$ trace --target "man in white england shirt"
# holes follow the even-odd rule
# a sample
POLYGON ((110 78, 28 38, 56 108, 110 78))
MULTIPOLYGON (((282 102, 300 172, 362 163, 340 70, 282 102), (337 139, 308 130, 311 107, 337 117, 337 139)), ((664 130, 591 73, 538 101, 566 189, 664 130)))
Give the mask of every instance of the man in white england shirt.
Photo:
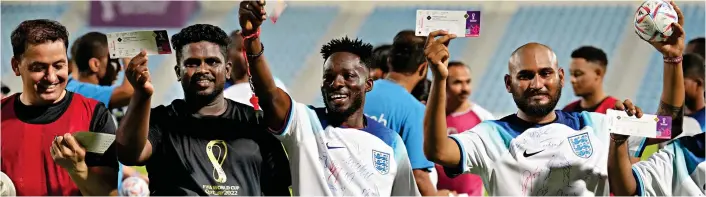
POLYGON ((323 66, 324 72, 321 89, 326 107, 318 109, 294 102, 284 91, 276 87, 263 54, 265 49, 259 38, 259 27, 266 18, 264 11, 264 1, 243 1, 240 5, 240 22, 245 40, 245 50, 253 77, 252 80, 259 103, 264 112, 265 123, 282 142, 289 155, 290 165, 292 169, 293 195, 298 196, 419 196, 409 160, 404 143, 398 134, 374 120, 363 115, 362 107, 365 100, 365 93, 372 89, 373 82, 369 75, 369 67, 372 56, 372 46, 357 39, 353 40, 346 37, 332 40, 320 49, 325 62, 323 66))
MULTIPOLYGON (((529 43, 520 47, 512 53, 504 80, 507 92, 511 93, 519 112, 497 120, 482 122, 467 132, 448 136, 445 118, 447 65, 449 57, 447 45, 455 36, 443 31, 438 31, 430 34, 425 52, 434 76, 425 116, 425 154, 432 161, 445 167, 445 172, 449 175, 471 173, 479 175, 483 181, 489 195, 515 196, 542 195, 562 196, 567 195, 609 195, 610 189, 608 181, 608 144, 611 140, 608 129, 604 125, 605 115, 587 112, 566 112, 554 110, 559 99, 564 81, 564 71, 558 64, 555 53, 548 46, 537 43, 529 43)), ((683 79, 680 66, 665 63, 664 87, 661 106, 681 106, 683 102, 683 79)), ((666 111, 659 114, 666 115, 676 114, 672 117, 678 121, 680 117, 676 112, 666 111)), ((623 103, 632 104, 628 99, 623 103)))

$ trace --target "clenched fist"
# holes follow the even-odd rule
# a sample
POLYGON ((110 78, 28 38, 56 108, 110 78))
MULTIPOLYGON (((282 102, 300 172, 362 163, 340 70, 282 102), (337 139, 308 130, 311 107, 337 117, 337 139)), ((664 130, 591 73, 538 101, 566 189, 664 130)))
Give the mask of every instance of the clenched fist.
POLYGON ((125 73, 127 80, 129 81, 136 93, 140 93, 146 96, 150 96, 154 93, 154 88, 151 83, 151 79, 147 64, 148 60, 146 51, 142 50, 138 55, 131 59, 126 68, 125 73))
POLYGON ((257 31, 260 26, 267 18, 265 8, 266 1, 262 0, 252 1, 244 0, 240 3, 239 14, 239 20, 243 35, 249 35, 257 31))
POLYGON ((448 76, 448 64, 450 55, 448 47, 449 41, 457 37, 456 35, 450 34, 446 31, 442 30, 439 30, 432 32, 428 35, 424 52, 425 56, 435 78, 436 77, 440 77, 444 78, 448 76))

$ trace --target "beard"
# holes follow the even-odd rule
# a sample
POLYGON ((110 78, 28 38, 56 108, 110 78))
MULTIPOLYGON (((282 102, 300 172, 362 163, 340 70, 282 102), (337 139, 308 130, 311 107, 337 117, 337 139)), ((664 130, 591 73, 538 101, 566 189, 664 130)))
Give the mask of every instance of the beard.
POLYGON ((357 94, 354 93, 350 95, 351 102, 349 107, 344 109, 339 109, 338 107, 330 105, 328 100, 327 99, 327 94, 323 91, 323 87, 321 91, 324 102, 324 104, 327 110, 327 114, 328 114, 336 118, 345 118, 350 116, 357 111, 362 108, 363 104, 363 95, 357 94))
POLYGON ((532 104, 530 100, 531 97, 540 93, 536 92, 532 92, 529 90, 525 91, 517 90, 512 90, 512 95, 518 109, 530 116, 535 117, 540 117, 545 116, 552 112, 555 108, 560 98, 563 86, 558 84, 558 88, 554 94, 550 92, 546 94, 549 98, 549 102, 545 104, 532 104))

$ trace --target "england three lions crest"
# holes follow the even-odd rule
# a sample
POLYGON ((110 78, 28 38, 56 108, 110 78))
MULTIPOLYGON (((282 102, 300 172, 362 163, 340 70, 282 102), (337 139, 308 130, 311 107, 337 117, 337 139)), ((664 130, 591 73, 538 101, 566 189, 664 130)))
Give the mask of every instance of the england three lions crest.
POLYGON ((390 167, 390 154, 388 153, 383 152, 375 150, 373 150, 372 153, 373 159, 373 163, 374 167, 380 174, 384 175, 389 173, 390 167))
POLYGON ((569 142, 573 152, 579 157, 584 158, 588 158, 592 156, 593 150, 591 142, 588 133, 585 133, 576 135, 567 138, 569 142))

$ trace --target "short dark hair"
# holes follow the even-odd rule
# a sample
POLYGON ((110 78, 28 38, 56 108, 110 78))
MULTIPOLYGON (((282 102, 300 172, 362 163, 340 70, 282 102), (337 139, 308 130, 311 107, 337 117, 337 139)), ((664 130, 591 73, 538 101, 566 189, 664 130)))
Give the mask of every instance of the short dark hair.
POLYGON ((370 68, 372 61, 372 53, 373 47, 370 43, 365 43, 361 40, 357 38, 355 40, 351 40, 348 36, 338 39, 334 39, 322 46, 320 53, 321 53, 324 60, 326 60, 335 53, 340 52, 346 52, 354 54, 358 56, 362 63, 366 68, 370 68))
POLYGON ((390 69, 390 67, 388 64, 388 58, 390 55, 392 47, 393 46, 389 44, 385 44, 374 48, 373 51, 373 62, 371 66, 371 68, 376 68, 380 69, 384 73, 388 73, 390 69))
POLYGON ((699 55, 703 58, 706 58, 705 54, 706 46, 706 42, 704 37, 698 37, 700 38, 696 38, 689 41, 688 44, 692 44, 695 45, 695 48, 693 52, 699 55))
POLYGON ((78 43, 80 42, 80 38, 78 38, 71 44, 70 53, 69 51, 70 55, 69 60, 74 62, 78 48, 78 43))
POLYGON ((602 50, 598 48, 591 46, 583 46, 571 52, 571 58, 580 58, 584 59, 588 62, 596 63, 604 68, 606 68, 607 67, 608 61, 606 53, 602 50))
POLYGON ((693 53, 688 53, 683 56, 682 65, 683 72, 685 78, 698 79, 702 81, 704 81, 706 73, 705 63, 703 57, 697 54, 693 53))
POLYGON ((427 101, 428 97, 430 92, 431 80, 427 79, 425 79, 418 82, 418 83, 413 89, 411 93, 417 100, 422 101, 427 101))
POLYGON ((11 42, 13 50, 13 56, 18 57, 22 56, 29 45, 60 41, 64 43, 65 48, 68 49, 68 39, 69 33, 63 25, 56 21, 45 19, 38 19, 34 20, 26 20, 19 24, 16 29, 11 32, 11 42))
POLYGON ((450 61, 448 64, 448 68, 454 67, 457 66, 465 66, 465 64, 463 62, 459 61, 450 61))
POLYGON ((178 64, 183 57, 182 49, 186 45, 203 41, 210 42, 220 46, 220 50, 226 62, 228 58, 228 49, 232 44, 231 40, 225 32, 220 28, 216 26, 208 24, 195 24, 182 29, 180 32, 172 36, 171 40, 173 49, 175 50, 178 64))
POLYGON ((426 61, 424 55, 424 45, 426 40, 426 36, 415 36, 415 32, 412 30, 403 30, 398 33, 395 37, 393 41, 392 48, 390 54, 390 59, 391 71, 403 73, 412 73, 418 70, 420 65, 426 61))
POLYGON ((76 41, 72 47, 72 56, 74 61, 77 66, 79 72, 85 72, 90 70, 89 65, 89 60, 92 58, 100 58, 108 55, 107 49, 108 45, 107 38, 106 34, 98 32, 91 32, 82 36, 76 41), (74 49, 77 51, 73 51, 74 49))

